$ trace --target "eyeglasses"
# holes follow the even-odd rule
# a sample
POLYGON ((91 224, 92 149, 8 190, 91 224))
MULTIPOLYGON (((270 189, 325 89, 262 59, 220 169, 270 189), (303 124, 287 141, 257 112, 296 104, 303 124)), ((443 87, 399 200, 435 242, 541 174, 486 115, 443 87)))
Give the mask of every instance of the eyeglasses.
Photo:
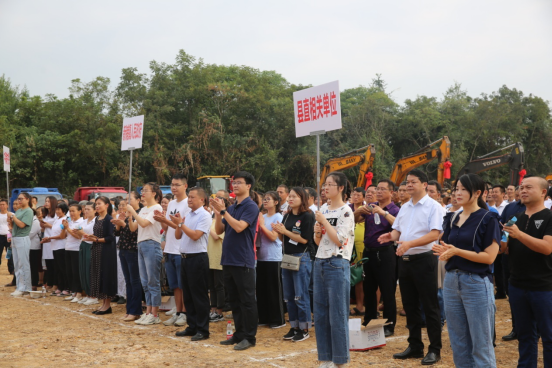
POLYGON ((233 181, 231 183, 233 186, 238 185, 246 184, 245 182, 233 181))
POLYGON ((263 201, 264 202, 268 202, 273 199, 271 198, 263 198, 262 202, 263 201))
POLYGON ((322 185, 322 189, 325 189, 326 187, 335 186, 337 187, 338 186, 337 184, 333 184, 329 183, 330 184, 324 184, 322 185))
POLYGON ((23 198, 17 198, 17 200, 21 201, 25 199, 23 198))
POLYGON ((154 191, 143 190, 140 192, 145 193, 151 193, 154 191))

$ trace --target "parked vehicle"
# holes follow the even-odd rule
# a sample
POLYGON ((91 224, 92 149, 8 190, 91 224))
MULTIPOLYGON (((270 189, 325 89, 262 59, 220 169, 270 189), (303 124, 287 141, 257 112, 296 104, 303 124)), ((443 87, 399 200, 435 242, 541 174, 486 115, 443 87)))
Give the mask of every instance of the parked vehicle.
POLYGON ((46 196, 53 196, 58 199, 62 199, 62 195, 57 188, 33 187, 35 188, 16 188, 12 189, 10 200, 10 211, 13 211, 13 203, 18 197, 21 192, 25 192, 29 193, 33 197, 37 197, 37 206, 43 206, 45 202, 46 196))
POLYGON ((87 200, 88 201, 93 200, 100 196, 105 196, 109 198, 120 197, 127 198, 128 194, 124 187, 81 187, 76 189, 73 199, 79 201, 87 200))

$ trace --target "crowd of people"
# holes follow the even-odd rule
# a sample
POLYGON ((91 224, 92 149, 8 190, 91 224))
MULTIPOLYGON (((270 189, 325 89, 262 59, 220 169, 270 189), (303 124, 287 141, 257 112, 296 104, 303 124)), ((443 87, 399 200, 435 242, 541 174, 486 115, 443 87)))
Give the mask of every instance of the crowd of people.
POLYGON ((421 359, 421 365, 432 365, 441 360, 443 327, 446 323, 456 367, 496 367, 495 347, 495 299, 508 298, 512 316, 512 332, 501 339, 519 341, 519 367, 537 367, 538 340, 542 338, 544 367, 552 367, 552 221, 550 183, 538 176, 525 176, 518 187, 488 184, 475 174, 462 175, 447 192, 421 170, 412 170, 398 189, 392 181, 384 178, 366 188, 352 188, 343 172, 330 172, 319 194, 312 188, 281 186, 264 194, 253 190, 255 179, 249 172, 237 172, 232 179, 233 196, 223 189, 210 196, 200 187, 189 188, 185 175, 175 173, 171 182, 172 195, 164 196, 156 183, 145 183, 140 194, 132 191, 127 198, 113 199, 101 196, 90 202, 61 201, 50 195, 41 208, 29 194, 22 191, 13 205, 14 213, 8 211, 8 201, 0 198, 0 256, 6 247, 9 268, 16 289, 11 295, 20 297, 41 290, 72 303, 95 305, 94 315, 112 314, 111 303, 127 304, 122 320, 144 326, 162 324, 186 327, 175 334, 199 341, 210 338, 209 324, 225 320, 223 312, 231 310, 236 332, 219 343, 241 351, 255 346, 258 327, 278 328, 291 327, 281 338, 295 342, 305 341, 314 325, 320 367, 342 366, 350 361, 348 321, 350 316, 362 316, 364 325, 381 316, 390 322, 384 328, 385 337, 393 336, 397 322, 397 284, 409 335, 406 350, 393 355, 393 359, 421 359), (170 318, 161 322, 160 309, 165 281, 172 292, 175 308, 166 313, 170 318), (363 264, 364 277, 351 282, 350 265, 363 264), (430 346, 425 352, 421 329, 426 328, 430 346))

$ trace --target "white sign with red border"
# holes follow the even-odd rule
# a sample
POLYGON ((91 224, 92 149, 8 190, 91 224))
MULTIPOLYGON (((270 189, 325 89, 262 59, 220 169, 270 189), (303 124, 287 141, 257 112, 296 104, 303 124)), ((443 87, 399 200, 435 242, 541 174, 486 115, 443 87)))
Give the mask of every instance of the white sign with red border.
POLYGON ((137 149, 142 148, 143 133, 144 121, 144 114, 139 116, 131 117, 124 118, 123 122, 122 137, 122 141, 121 150, 137 149))
POLYGON ((4 171, 6 172, 10 172, 11 161, 10 150, 8 147, 4 146, 3 147, 3 153, 4 171))
POLYGON ((311 132, 336 130, 342 128, 340 102, 339 81, 334 81, 325 84, 295 92, 293 93, 294 103, 294 113, 295 119, 296 137, 308 136, 311 132))

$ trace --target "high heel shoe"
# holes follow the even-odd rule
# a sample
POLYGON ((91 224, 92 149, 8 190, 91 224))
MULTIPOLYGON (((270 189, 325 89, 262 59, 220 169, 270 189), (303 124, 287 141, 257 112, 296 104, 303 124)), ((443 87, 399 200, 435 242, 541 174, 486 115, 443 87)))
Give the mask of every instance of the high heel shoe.
POLYGON ((97 315, 101 315, 110 314, 112 313, 112 309, 110 306, 107 310, 103 311, 99 311, 95 314, 97 315))

